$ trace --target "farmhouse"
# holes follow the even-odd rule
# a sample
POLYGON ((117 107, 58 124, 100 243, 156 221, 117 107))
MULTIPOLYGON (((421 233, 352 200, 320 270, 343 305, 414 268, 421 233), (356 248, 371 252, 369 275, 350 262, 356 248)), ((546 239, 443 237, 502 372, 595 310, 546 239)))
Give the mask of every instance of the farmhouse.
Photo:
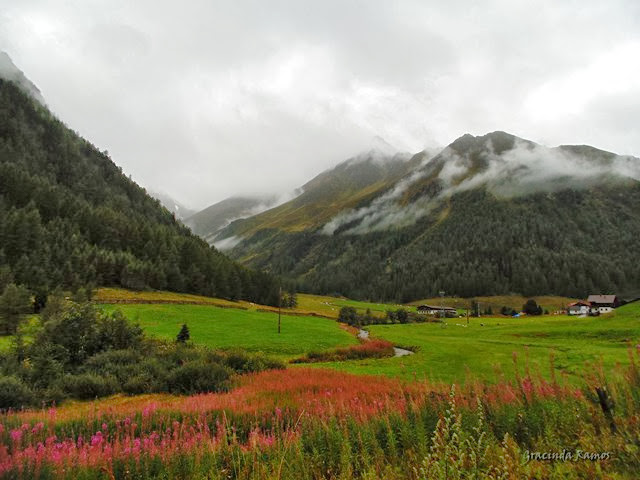
POLYGON ((591 308, 591 303, 584 301, 579 301, 568 304, 568 315, 589 315, 591 308))
POLYGON ((587 301, 591 306, 591 313, 608 313, 612 311, 620 305, 620 301, 616 295, 589 295, 587 301))
POLYGON ((417 311, 419 314, 434 315, 439 315, 443 311, 447 317, 453 317, 457 316, 457 309, 450 307, 446 307, 425 305, 421 305, 417 307, 417 311))

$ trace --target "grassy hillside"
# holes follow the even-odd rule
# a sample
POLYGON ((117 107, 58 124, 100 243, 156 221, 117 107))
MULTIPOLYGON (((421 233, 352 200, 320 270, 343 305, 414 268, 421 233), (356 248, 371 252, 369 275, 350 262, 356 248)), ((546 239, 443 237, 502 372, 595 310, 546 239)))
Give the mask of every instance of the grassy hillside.
MULTIPOLYGON (((388 310, 396 310, 400 308, 404 308, 410 311, 416 311, 416 306, 423 304, 449 306, 463 310, 469 307, 473 300, 480 302, 482 311, 490 305, 495 315, 503 305, 518 310, 519 310, 530 297, 525 297, 517 295, 490 296, 469 298, 453 297, 434 297, 412 302, 408 304, 367 302, 340 297, 297 293, 298 306, 290 309, 281 309, 285 313, 297 315, 310 315, 323 316, 329 318, 337 318, 341 307, 353 307, 360 313, 364 313, 368 308, 374 316, 384 317, 388 310)), ((93 298, 97 303, 157 303, 180 304, 199 304, 242 309, 277 312, 277 308, 240 300, 236 301, 190 294, 162 291, 134 291, 118 288, 103 288, 96 289, 93 298)), ((567 304, 576 300, 568 297, 540 296, 534 298, 538 304, 552 313, 558 310, 562 310, 567 304)))
POLYGON ((480 296, 472 298, 450 297, 446 297, 442 299, 438 296, 410 302, 410 305, 418 305, 425 304, 438 306, 442 304, 446 306, 463 309, 468 308, 473 300, 479 303, 482 312, 489 307, 497 314, 503 305, 519 312, 528 299, 533 298, 542 308, 547 310, 551 313, 565 309, 567 304, 577 300, 573 298, 556 296, 539 296, 527 297, 520 295, 499 295, 495 296, 480 296))
MULTIPOLYGON (((177 304, 212 305, 222 307, 256 311, 266 311, 276 313, 279 308, 271 306, 262 305, 240 300, 232 301, 224 299, 188 294, 163 291, 134 291, 118 288, 100 288, 95 291, 93 298, 97 303, 118 304, 138 304, 143 303, 158 304, 177 304)), ((298 306, 294 308, 284 308, 280 311, 286 314, 307 316, 317 316, 337 319, 341 307, 350 306, 355 308, 362 313, 368 309, 378 316, 383 316, 387 310, 400 308, 415 309, 415 307, 392 304, 362 302, 339 297, 323 296, 301 293, 297 295, 298 301, 298 306)))
POLYGON ((126 305, 103 305, 102 308, 107 311, 120 310, 131 320, 139 323, 145 332, 152 336, 165 339, 175 339, 182 324, 186 323, 189 327, 192 342, 215 348, 227 349, 232 348, 241 348, 251 352, 260 352, 284 359, 294 358, 313 350, 324 350, 358 343, 354 336, 341 328, 338 323, 332 320, 307 316, 282 315, 281 324, 281 334, 277 333, 278 316, 274 313, 242 310, 231 308, 222 308, 211 305, 128 304, 126 305))

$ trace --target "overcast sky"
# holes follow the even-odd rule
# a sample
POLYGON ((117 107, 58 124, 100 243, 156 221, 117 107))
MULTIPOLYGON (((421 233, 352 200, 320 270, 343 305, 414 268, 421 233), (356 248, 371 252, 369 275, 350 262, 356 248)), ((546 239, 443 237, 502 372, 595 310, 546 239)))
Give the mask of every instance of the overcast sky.
POLYGON ((589 144, 618 153, 640 156, 640 2, 636 0, 525 1, 517 0, 458 1, 238 0, 223 1, 79 0, 54 1, 2 0, 0 11, 0 46, 40 89, 51 109, 66 123, 104 151, 142 186, 169 194, 191 207, 200 208, 232 195, 292 190, 325 169, 369 147, 376 135, 402 150, 417 152, 426 147, 444 146, 466 132, 478 135, 500 129, 551 146, 570 143, 589 144))

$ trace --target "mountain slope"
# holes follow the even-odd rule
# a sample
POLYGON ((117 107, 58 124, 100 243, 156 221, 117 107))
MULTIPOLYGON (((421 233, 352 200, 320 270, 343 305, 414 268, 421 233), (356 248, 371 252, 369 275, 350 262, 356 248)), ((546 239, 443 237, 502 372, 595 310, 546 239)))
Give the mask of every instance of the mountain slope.
POLYGON ((238 219, 252 216, 273 206, 276 201, 276 197, 266 197, 262 198, 254 197, 231 197, 210 206, 199 212, 193 214, 185 220, 185 224, 191 228, 193 232, 212 243, 219 231, 233 221, 238 219))
POLYGON ((20 88, 25 93, 42 105, 45 105, 45 101, 36 85, 27 78, 24 74, 13 62, 8 54, 4 51, 0 51, 0 78, 2 78, 12 82, 20 88))
POLYGON ((179 202, 166 193, 164 193, 149 191, 148 193, 154 198, 158 199, 163 206, 170 212, 175 215, 176 218, 180 220, 184 220, 189 217, 196 213, 195 211, 190 209, 179 202))
POLYGON ((395 182, 351 208, 346 201, 330 217, 301 229, 289 230, 254 216, 230 255, 245 263, 296 278, 306 290, 322 293, 338 293, 357 298, 404 301, 436 295, 439 290, 464 296, 512 293, 581 296, 593 291, 622 293, 640 290, 640 273, 630 260, 640 255, 640 159, 624 157, 585 146, 545 147, 500 131, 478 137, 465 134, 432 158, 413 159, 412 169, 395 182))
POLYGON ((320 174, 301 188, 302 193, 292 200, 272 209, 249 218, 234 222, 220 233, 217 238, 222 239, 238 236, 245 237, 264 229, 276 229, 289 232, 299 232, 317 229, 338 213, 364 204, 387 189, 414 167, 421 159, 419 155, 412 158, 405 154, 389 155, 373 150, 348 160, 331 169, 320 174))
POLYGON ((72 289, 85 285, 119 285, 134 289, 152 288, 249 299, 263 303, 277 302, 277 288, 272 277, 239 266, 195 236, 144 190, 125 176, 109 157, 67 128, 46 109, 11 81, 0 79, 0 283, 16 282, 26 285, 36 292, 46 292, 58 286, 72 289))

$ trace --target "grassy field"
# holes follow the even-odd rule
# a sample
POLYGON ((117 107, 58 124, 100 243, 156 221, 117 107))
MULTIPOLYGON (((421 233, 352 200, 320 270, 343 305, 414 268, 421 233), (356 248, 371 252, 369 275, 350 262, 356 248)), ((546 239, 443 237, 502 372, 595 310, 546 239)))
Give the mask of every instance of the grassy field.
POLYGON ((545 376, 549 376, 550 356, 553 352, 557 374, 566 373, 573 381, 589 369, 586 363, 601 360, 607 371, 618 363, 628 363, 628 344, 640 344, 640 304, 634 303, 620 308, 615 313, 598 317, 579 318, 564 316, 516 318, 472 318, 468 327, 464 319, 450 319, 446 328, 434 323, 397 325, 378 325, 369 327, 372 336, 386 339, 397 345, 419 347, 417 354, 405 357, 322 365, 354 373, 365 374, 380 374, 408 379, 423 378, 453 382, 463 381, 467 374, 491 381, 499 380, 501 373, 508 377, 514 374, 513 352, 517 353, 520 369, 528 362, 532 370, 541 372, 545 376))
POLYGON ((131 320, 139 323, 145 331, 152 336, 165 339, 174 339, 183 323, 187 324, 194 342, 216 348, 229 348, 238 347, 254 352, 261 352, 284 359, 293 358, 313 350, 323 350, 357 343, 355 337, 341 328, 339 324, 333 320, 318 317, 282 315, 281 335, 277 333, 277 315, 273 313, 229 308, 222 308, 211 305, 145 304, 101 305, 105 311, 120 310, 131 320))
POLYGON ((415 311, 415 307, 395 304, 374 303, 347 299, 346 298, 305 294, 298 294, 298 299, 299 309, 306 311, 310 311, 330 317, 337 318, 341 307, 352 307, 361 312, 367 311, 365 309, 370 309, 374 316, 384 317, 387 310, 395 310, 399 308, 404 308, 415 311))
MULTIPOLYGON (((490 307, 495 314, 499 313, 500 308, 504 306, 520 311, 525 303, 529 298, 534 298, 538 304, 551 313, 565 309, 567 304, 577 300, 568 297, 548 296, 526 297, 519 295, 504 295, 500 296, 476 297, 472 300, 474 300, 480 303, 480 307, 482 311, 490 307)), ((462 309, 469 308, 472 299, 457 297, 445 297, 442 299, 438 298, 429 298, 412 302, 411 305, 419 305, 423 304, 439 306, 442 305, 462 309)))
MULTIPOLYGON (((259 305, 244 301, 231 301, 223 299, 163 291, 144 291, 138 292, 117 288, 100 288, 95 291, 93 299, 97 302, 109 304, 114 303, 150 303, 199 304, 250 310, 264 310, 277 312, 277 308, 269 306, 259 305)), ((406 306, 394 304, 375 303, 351 300, 345 298, 307 294, 299 293, 298 298, 298 307, 290 309, 282 309, 286 312, 295 315, 311 315, 324 316, 330 318, 337 318, 341 307, 350 306, 362 312, 369 308, 377 316, 384 316, 386 311, 390 309, 406 308, 410 310, 415 310, 415 306, 406 306)))
MULTIPOLYGON (((298 307, 284 310, 295 315, 316 315, 331 318, 337 318, 341 307, 350 306, 363 313, 369 308, 374 316, 384 317, 387 310, 396 310, 401 307, 414 312, 417 306, 422 304, 451 306, 462 310, 470 305, 471 299, 456 297, 434 298, 419 300, 406 305, 360 301, 339 297, 326 296, 300 293, 298 297, 298 307)), ((252 310, 266 310, 275 312, 278 308, 260 305, 244 301, 231 301, 223 299, 187 294, 162 291, 144 291, 138 292, 117 288, 98 288, 94 294, 94 300, 99 303, 168 303, 201 304, 252 310)), ((525 297, 517 295, 478 297, 474 300, 480 302, 482 310, 490 306, 496 315, 502 306, 507 306, 519 311, 529 297, 525 297)), ((566 304, 575 300, 566 297, 540 296, 535 298, 538 303, 551 312, 563 309, 566 304)))

